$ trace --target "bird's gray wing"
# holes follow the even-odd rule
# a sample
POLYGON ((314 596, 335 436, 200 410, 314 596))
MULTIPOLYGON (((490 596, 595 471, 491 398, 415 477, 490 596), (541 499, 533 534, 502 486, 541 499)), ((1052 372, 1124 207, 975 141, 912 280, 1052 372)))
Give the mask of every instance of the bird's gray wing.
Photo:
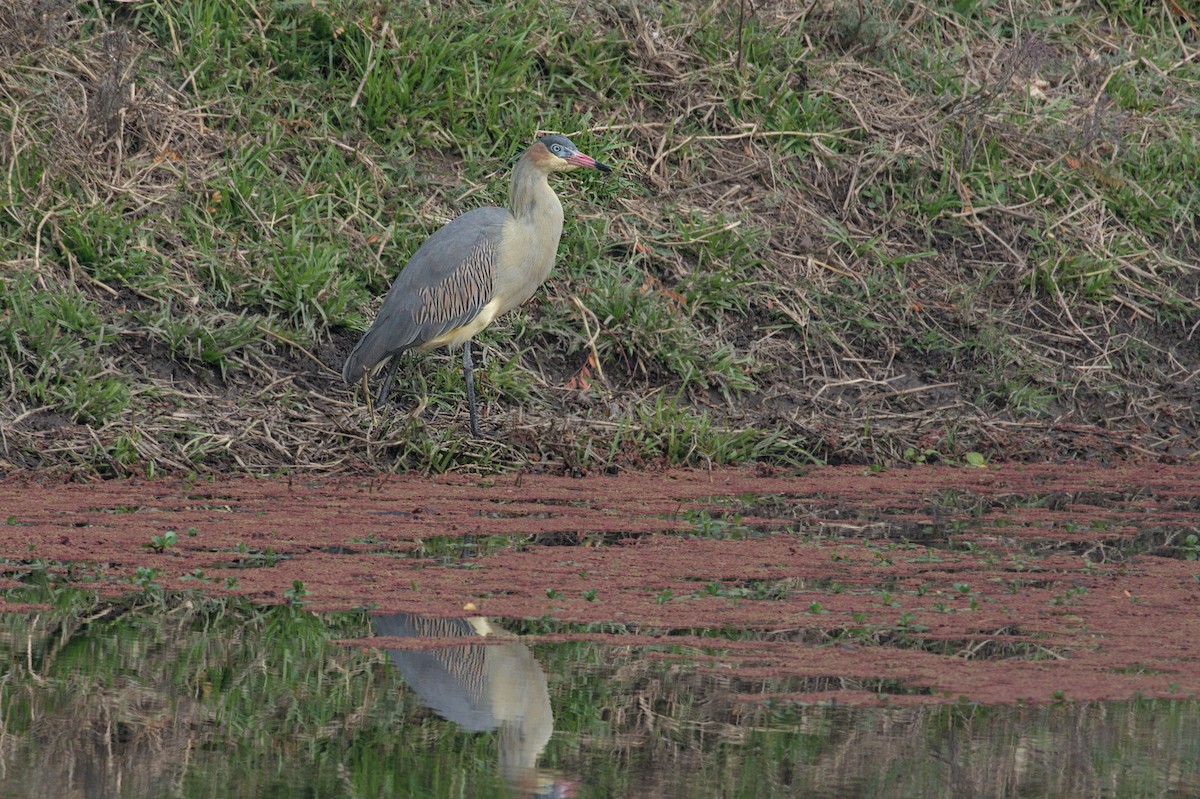
POLYGON ((497 207, 484 207, 463 214, 438 230, 422 244, 392 284, 377 318, 347 360, 343 372, 345 382, 352 383, 388 356, 421 345, 471 321, 492 298, 494 289, 494 272, 502 227, 510 212, 497 207))
MULTIPOLYGON (((490 706, 490 688, 487 684, 486 659, 489 647, 481 643, 424 650, 388 650, 389 657, 422 701, 441 716, 474 732, 491 730, 499 726, 490 706)), ((372 616, 375 635, 399 638, 424 637, 447 638, 462 638, 470 642, 483 642, 465 619, 430 618, 401 613, 372 616)))

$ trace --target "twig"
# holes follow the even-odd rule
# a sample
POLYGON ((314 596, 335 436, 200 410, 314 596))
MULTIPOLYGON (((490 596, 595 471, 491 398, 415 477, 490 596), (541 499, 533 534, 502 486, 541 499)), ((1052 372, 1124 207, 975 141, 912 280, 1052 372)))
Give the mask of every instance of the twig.
MULTIPOLYGON (((356 107, 370 73, 375 65, 376 40, 373 36, 370 40, 369 50, 367 55, 366 64, 362 77, 349 104, 350 109, 356 107)), ((387 37, 389 31, 390 21, 384 21, 379 38, 387 37)))
POLYGON ((262 325, 256 325, 257 330, 299 351, 305 355, 315 363, 330 372, 337 374, 335 370, 328 366, 315 355, 307 349, 298 343, 288 338, 277 333, 262 325))
POLYGON ((571 294, 572 301, 580 311, 585 330, 588 337, 587 344, 591 351, 592 357, 597 369, 597 373, 601 380, 607 384, 607 379, 604 374, 596 343, 601 327, 599 320, 592 311, 585 306, 576 294, 571 294), (596 319, 597 328, 594 334, 588 320, 589 315, 596 319))

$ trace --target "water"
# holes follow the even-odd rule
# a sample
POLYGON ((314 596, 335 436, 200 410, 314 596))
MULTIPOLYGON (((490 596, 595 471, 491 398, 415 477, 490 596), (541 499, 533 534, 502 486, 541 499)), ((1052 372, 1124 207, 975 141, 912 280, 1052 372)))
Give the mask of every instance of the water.
POLYGON ((6 599, 41 605, 0 615, 0 642, 8 665, 1 683, 0 797, 448 797, 559 796, 596 797, 998 797, 1002 796, 1191 797, 1200 794, 1200 702, 1160 700, 985 706, 968 703, 883 708, 800 704, 763 698, 793 691, 795 678, 734 676, 723 668, 720 644, 704 648, 671 644, 616 646, 587 640, 547 641, 554 633, 584 631, 547 621, 429 620, 407 614, 373 615, 366 611, 314 614, 301 607, 258 607, 245 601, 157 590, 115 600, 79 589, 42 585, 10 589, 6 599))
POLYGON ((1200 592, 1200 468, 1005 465, 991 469, 817 469, 780 478, 748 470, 571 480, 525 476, 333 483, 242 479, 196 483, 0 484, 0 642, 7 666, 0 680, 0 797, 942 797, 1200 797, 1200 652, 1195 613, 1200 592))

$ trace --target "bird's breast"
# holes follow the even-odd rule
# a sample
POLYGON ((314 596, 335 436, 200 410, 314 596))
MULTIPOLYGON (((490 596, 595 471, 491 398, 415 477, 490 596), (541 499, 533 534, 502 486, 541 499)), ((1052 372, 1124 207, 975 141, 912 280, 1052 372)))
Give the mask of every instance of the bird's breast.
POLYGON ((548 278, 555 261, 562 230, 562 217, 561 206, 557 206, 557 214, 547 213, 533 223, 511 218, 506 224, 499 254, 494 297, 499 303, 498 315, 518 306, 528 300, 548 278))

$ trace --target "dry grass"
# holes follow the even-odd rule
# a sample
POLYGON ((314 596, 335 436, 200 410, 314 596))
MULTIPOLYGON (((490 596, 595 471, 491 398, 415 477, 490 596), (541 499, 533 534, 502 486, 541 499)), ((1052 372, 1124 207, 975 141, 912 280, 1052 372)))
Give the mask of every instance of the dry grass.
POLYGON ((384 103, 417 66, 389 55, 407 51, 405 20, 344 3, 240 13, 245 36, 214 42, 207 58, 191 57, 186 14, 227 13, 221 0, 196 0, 168 10, 150 3, 79 5, 46 1, 0 5, 0 106, 4 105, 1 312, 9 327, 0 351, 9 378, 0 428, 0 456, 12 467, 60 467, 103 474, 206 470, 531 468, 574 471, 667 463, 955 460, 974 450, 992 458, 1197 456, 1200 309, 1196 188, 1187 170, 1199 167, 1197 29, 1172 6, 1102 12, 1083 5, 1003 9, 835 2, 703 4, 668 14, 631 2, 562 14, 515 5, 454 10, 475 23, 496 91, 421 112, 384 103), (413 363, 409 408, 379 417, 336 379, 341 361, 394 271, 425 233, 460 210, 503 199, 502 159, 529 138, 511 120, 525 117, 572 134, 621 168, 614 182, 562 184, 570 221, 557 272, 541 299, 485 339, 492 356, 481 377, 490 441, 464 441, 460 386, 452 356, 413 363), (532 14, 537 22, 511 52, 494 28, 532 14), (600 36, 572 39, 582 14, 600 36), (565 70, 579 82, 554 84, 565 70))

